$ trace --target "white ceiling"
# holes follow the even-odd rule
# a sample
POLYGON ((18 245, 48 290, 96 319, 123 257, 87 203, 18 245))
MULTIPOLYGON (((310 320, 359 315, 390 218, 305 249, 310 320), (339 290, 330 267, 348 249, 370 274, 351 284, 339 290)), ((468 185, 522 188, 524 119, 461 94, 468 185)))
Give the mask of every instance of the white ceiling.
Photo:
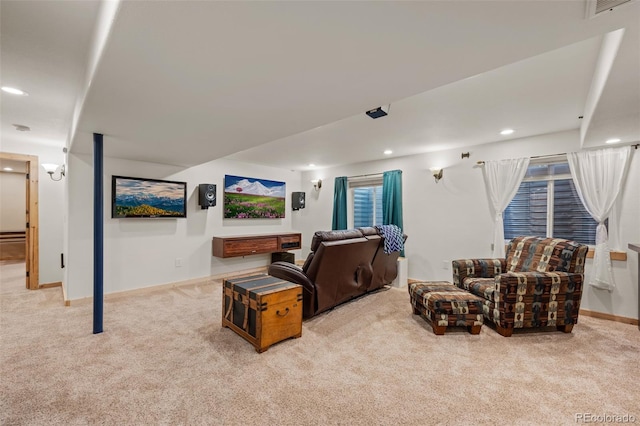
POLYGON ((14 137, 13 123, 28 125, 34 130, 18 135, 65 144, 76 98, 85 97, 71 152, 91 153, 91 132, 105 133, 104 155, 183 166, 191 166, 222 157, 296 170, 308 169, 308 162, 324 167, 383 158, 383 149, 394 149, 393 157, 580 128, 604 34, 625 27, 623 39, 585 139, 585 147, 602 145, 605 138, 616 136, 628 143, 640 140, 640 3, 636 1, 592 19, 585 19, 584 1, 330 2, 122 2, 88 91, 82 94, 88 51, 97 11, 95 2, 1 2, 2 85, 17 85, 32 94, 25 99, 2 94, 2 137, 14 137), (374 121, 364 114, 365 110, 391 104, 390 115, 374 121), (513 127, 517 132, 507 137, 497 134, 504 127, 513 127))
POLYGON ((4 1, 0 2, 0 77, 2 86, 17 87, 29 93, 27 97, 19 97, 0 92, 1 112, 0 128, 2 140, 11 139, 18 142, 34 142, 51 146, 65 146, 78 91, 85 72, 86 56, 98 9, 98 3, 77 1, 4 1), (12 124, 26 125, 31 128, 30 132, 18 132, 12 124))

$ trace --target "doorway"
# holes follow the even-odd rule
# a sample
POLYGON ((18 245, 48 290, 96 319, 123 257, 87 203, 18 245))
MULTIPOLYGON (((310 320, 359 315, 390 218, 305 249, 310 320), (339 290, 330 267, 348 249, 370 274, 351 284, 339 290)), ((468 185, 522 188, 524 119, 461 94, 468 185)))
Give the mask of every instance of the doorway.
POLYGON ((37 156, 0 152, 0 160, 23 162, 25 165, 25 183, 26 187, 25 208, 24 241, 25 247, 25 272, 26 270, 25 284, 27 289, 34 290, 39 288, 39 227, 38 204, 38 158, 37 156))

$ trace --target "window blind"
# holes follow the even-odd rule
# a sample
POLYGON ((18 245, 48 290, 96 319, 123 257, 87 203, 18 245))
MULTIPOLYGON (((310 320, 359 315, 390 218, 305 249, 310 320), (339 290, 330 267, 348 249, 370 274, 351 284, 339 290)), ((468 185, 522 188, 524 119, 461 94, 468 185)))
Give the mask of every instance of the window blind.
POLYGON ((354 227, 364 227, 378 225, 382 225, 382 186, 374 186, 372 187, 358 187, 353 189, 354 211, 354 227))
POLYGON ((585 244, 594 244, 596 231, 597 223, 585 209, 578 195, 573 182, 570 178, 566 180, 556 180, 554 184, 554 209, 553 236, 573 240, 585 244))
POLYGON ((530 181, 528 182, 523 182, 514 198, 504 212, 504 231, 505 239, 511 239, 517 236, 535 236, 546 237, 547 207, 547 181, 530 181))

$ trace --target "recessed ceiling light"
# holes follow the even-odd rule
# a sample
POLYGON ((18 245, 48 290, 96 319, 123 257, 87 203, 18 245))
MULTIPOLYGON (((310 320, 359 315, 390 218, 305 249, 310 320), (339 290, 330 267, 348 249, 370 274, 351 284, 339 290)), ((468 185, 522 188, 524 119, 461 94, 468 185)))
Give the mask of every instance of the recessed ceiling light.
POLYGON ((501 135, 509 135, 515 132, 514 131, 513 129, 505 129, 500 132, 501 135))
POLYGON ((315 164, 311 163, 309 163, 308 166, 311 167, 315 167, 315 164))
POLYGON ((389 149, 388 149, 383 152, 385 155, 389 155, 393 153, 393 151, 389 149))
POLYGON ((14 170, 10 167, 4 167, 3 170, 6 171, 12 171, 14 170))
POLYGON ((24 96, 28 96, 28 93, 22 90, 15 88, 6 86, 2 86, 1 89, 3 91, 11 94, 24 96))
POLYGON ((13 126, 17 129, 15 130, 22 131, 29 131, 31 130, 30 127, 24 125, 18 124, 13 124, 13 126))
POLYGON ((607 142, 605 143, 609 144, 613 144, 617 143, 621 141, 621 139, 617 138, 612 138, 605 141, 607 142))

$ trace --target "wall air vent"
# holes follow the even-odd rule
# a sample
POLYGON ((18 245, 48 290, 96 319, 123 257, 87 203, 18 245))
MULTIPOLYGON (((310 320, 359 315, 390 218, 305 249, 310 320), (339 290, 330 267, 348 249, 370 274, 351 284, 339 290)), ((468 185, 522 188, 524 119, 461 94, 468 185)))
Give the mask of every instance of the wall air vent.
POLYGON ((625 4, 634 2, 636 0, 586 0, 586 18, 590 19, 603 13, 609 12, 618 7, 625 4))

